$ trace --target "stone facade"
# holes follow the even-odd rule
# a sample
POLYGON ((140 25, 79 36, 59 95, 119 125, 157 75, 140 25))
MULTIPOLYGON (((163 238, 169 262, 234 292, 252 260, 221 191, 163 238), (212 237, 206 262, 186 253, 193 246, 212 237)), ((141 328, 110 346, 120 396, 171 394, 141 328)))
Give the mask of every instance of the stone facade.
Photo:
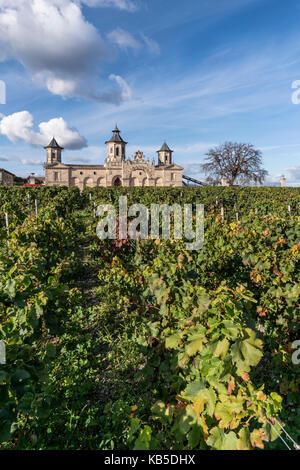
POLYGON ((0 186, 14 186, 15 175, 11 173, 6 170, 2 169, 0 169, 0 186))
POLYGON ((153 158, 152 163, 145 159, 144 155, 141 151, 137 151, 132 158, 126 159, 126 147, 127 143, 121 138, 119 129, 116 127, 110 140, 106 142, 107 148, 107 157, 103 165, 84 165, 66 164, 62 163, 61 155, 63 148, 59 146, 54 138, 49 145, 45 147, 47 160, 44 167, 45 173, 45 184, 49 186, 78 186, 82 191, 85 187, 136 186, 169 186, 174 187, 182 186, 182 174, 183 168, 173 163, 172 152, 165 142, 162 147, 158 152, 158 165, 153 158))

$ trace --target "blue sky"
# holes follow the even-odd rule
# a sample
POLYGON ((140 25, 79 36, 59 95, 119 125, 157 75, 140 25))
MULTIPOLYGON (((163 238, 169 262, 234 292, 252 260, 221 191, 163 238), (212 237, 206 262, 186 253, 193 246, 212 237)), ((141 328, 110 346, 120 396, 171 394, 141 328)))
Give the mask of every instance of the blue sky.
POLYGON ((186 174, 202 178, 200 167, 209 148, 228 140, 251 143, 262 150, 264 167, 269 171, 268 182, 278 182, 281 174, 286 174, 288 185, 300 185, 300 105, 292 103, 292 83, 300 79, 300 6, 298 0, 185 0, 13 0, 0 0, 0 79, 6 83, 7 93, 6 104, 0 104, 0 166, 20 175, 27 175, 31 172, 43 175, 44 146, 54 135, 66 149, 63 158, 65 162, 102 163, 105 157, 105 142, 117 122, 128 145, 127 156, 139 149, 151 160, 165 139, 173 150, 175 161, 183 166, 186 174))

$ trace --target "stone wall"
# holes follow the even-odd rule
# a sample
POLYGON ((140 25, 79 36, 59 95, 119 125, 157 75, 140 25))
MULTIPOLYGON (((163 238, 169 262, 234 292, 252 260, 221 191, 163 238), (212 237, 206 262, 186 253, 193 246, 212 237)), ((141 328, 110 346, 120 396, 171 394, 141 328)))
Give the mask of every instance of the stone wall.
POLYGON ((0 185, 3 186, 13 186, 14 184, 14 180, 15 176, 9 172, 3 169, 0 169, 0 185))

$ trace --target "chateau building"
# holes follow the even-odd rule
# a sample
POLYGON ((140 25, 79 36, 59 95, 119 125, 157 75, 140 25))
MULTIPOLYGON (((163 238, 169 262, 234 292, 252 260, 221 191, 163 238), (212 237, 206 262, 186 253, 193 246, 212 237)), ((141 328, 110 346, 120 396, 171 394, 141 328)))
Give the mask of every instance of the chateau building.
POLYGON ((15 175, 4 169, 1 169, 0 167, 0 186, 12 186, 14 185, 15 175))
POLYGON ((152 163, 145 159, 144 154, 140 151, 135 152, 132 159, 126 157, 126 147, 127 143, 121 138, 120 131, 117 127, 113 131, 111 139, 106 142, 107 148, 107 156, 103 165, 84 165, 66 164, 62 163, 62 149, 54 138, 46 148, 46 164, 44 165, 45 175, 45 184, 49 186, 78 186, 81 190, 87 187, 92 187, 99 186, 103 187, 116 186, 182 186, 182 174, 183 168, 173 163, 173 152, 165 142, 158 152, 158 163, 153 159, 152 163))

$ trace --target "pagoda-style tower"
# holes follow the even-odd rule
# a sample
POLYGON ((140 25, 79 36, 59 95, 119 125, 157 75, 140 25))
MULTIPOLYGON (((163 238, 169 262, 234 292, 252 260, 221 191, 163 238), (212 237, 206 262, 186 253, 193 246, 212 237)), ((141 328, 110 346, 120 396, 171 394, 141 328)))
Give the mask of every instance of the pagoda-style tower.
POLYGON ((61 153, 64 147, 60 147, 54 137, 53 138, 48 146, 44 147, 46 151, 46 160, 47 164, 61 163, 61 153))
POLYGON ((172 163, 172 154, 173 152, 169 147, 165 141, 161 148, 157 153, 158 153, 158 164, 159 166, 164 165, 171 165, 172 163))
POLYGON ((125 161, 126 155, 126 146, 127 142, 124 141, 120 135, 120 131, 116 125, 115 129, 113 130, 113 134, 110 140, 105 142, 107 146, 107 156, 106 163, 121 163, 125 161))

